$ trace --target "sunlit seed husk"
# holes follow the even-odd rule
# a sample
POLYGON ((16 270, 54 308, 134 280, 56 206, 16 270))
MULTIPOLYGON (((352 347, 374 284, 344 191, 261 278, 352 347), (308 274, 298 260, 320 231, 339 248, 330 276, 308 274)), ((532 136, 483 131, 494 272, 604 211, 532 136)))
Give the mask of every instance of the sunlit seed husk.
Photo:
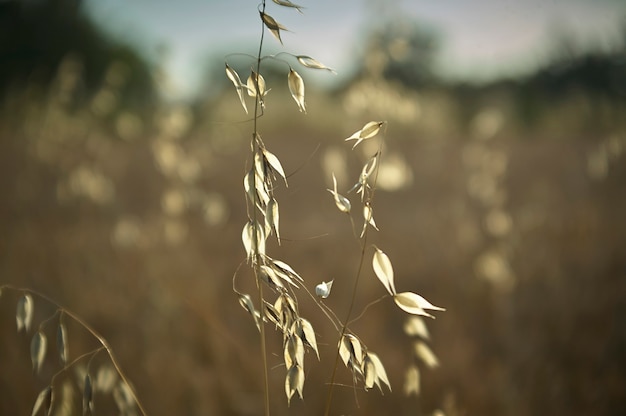
POLYGON ((87 373, 85 376, 83 390, 83 414, 87 414, 93 411, 93 388, 90 375, 87 373))
POLYGON ((412 315, 405 322, 404 327, 404 331, 406 335, 411 336, 417 336, 428 341, 429 337, 429 333, 426 325, 423 319, 419 316, 412 315))
POLYGON ((61 364, 65 366, 67 362, 68 354, 68 348, 67 331, 64 323, 60 321, 57 330, 57 348, 61 364))
POLYGON ((280 30, 287 30, 287 29, 270 16, 260 11, 260 15, 262 20, 265 25, 270 31, 275 38, 282 44, 282 40, 280 34, 280 30))
POLYGON ((39 373, 46 355, 47 340, 43 332, 39 331, 34 334, 34 335, 31 341, 30 348, 31 358, 33 370, 36 374, 39 373))
POLYGON ((32 409, 31 416, 34 416, 38 414, 42 408, 45 409, 45 414, 47 415, 49 414, 50 406, 52 399, 52 386, 48 386, 42 390, 38 395, 32 409))
POLYGON ((298 106, 300 111, 306 113, 305 100, 304 102, 305 89, 303 80, 297 72, 290 68, 288 76, 288 86, 291 94, 293 98, 296 102, 298 106))
POLYGON ((407 370, 405 374, 404 393, 406 396, 413 395, 419 395, 420 391, 420 375, 419 370, 416 366, 412 365, 407 370))
POLYGON ((263 151, 263 156, 267 162, 276 173, 284 179, 286 187, 287 185, 287 181, 285 173, 281 163, 279 159, 271 152, 264 148, 263 151))
POLYGON ((301 14, 302 12, 303 6, 302 6, 295 4, 288 0, 273 0, 273 2, 281 6, 293 8, 297 9, 301 14))
POLYGON ((377 379, 376 383, 381 390, 382 391, 379 381, 382 381, 391 391, 391 386, 389 381, 384 367, 379 357, 375 354, 371 352, 368 352, 368 357, 373 364, 376 370, 376 375, 377 379))
POLYGON ((372 265, 375 273, 378 278, 384 286, 390 295, 395 295, 396 291, 394 281, 394 274, 392 265, 387 255, 380 249, 376 248, 374 253, 372 265))
POLYGON ((228 77, 233 83, 235 87, 242 106, 247 114, 248 110, 245 102, 243 90, 244 86, 238 74, 230 67, 226 63, 226 72, 228 77))
POLYGON ((18 332, 22 331, 29 332, 32 322, 34 310, 34 303, 31 294, 24 294, 18 301, 16 311, 16 320, 17 328, 18 332))
POLYGON ((299 63, 308 68, 317 69, 324 69, 336 74, 336 73, 333 69, 328 67, 315 59, 309 56, 304 55, 300 55, 296 57, 299 62, 299 63))
POLYGON ((419 341, 414 344, 414 351, 417 357, 424 362, 424 364, 430 368, 435 368, 439 366, 439 362, 433 351, 428 346, 428 345, 421 341, 419 341))

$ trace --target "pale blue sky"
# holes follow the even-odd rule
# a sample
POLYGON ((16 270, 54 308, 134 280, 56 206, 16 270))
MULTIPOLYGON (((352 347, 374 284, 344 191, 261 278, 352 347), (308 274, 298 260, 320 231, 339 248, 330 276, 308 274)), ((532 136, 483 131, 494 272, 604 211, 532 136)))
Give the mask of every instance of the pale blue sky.
MULTIPOLYGON (((312 56, 343 73, 348 73, 365 28, 380 19, 381 14, 393 12, 392 7, 406 15, 437 28, 443 36, 439 68, 441 74, 454 79, 487 79, 500 75, 511 75, 527 71, 543 59, 553 45, 554 37, 561 29, 575 34, 577 41, 595 47, 615 46, 620 38, 620 29, 626 21, 626 0, 620 0, 381 0, 293 0, 306 8, 304 14, 280 7, 268 0, 267 12, 293 32, 283 34, 284 48, 269 37, 267 43, 269 52, 284 50, 312 56)), ((169 53, 166 69, 180 95, 190 94, 201 75, 202 61, 212 52, 224 51, 231 43, 239 48, 248 46, 254 50, 259 34, 260 22, 257 10, 257 0, 85 0, 86 9, 96 22, 116 37, 124 38, 148 52, 154 52, 159 44, 168 45, 169 53)))

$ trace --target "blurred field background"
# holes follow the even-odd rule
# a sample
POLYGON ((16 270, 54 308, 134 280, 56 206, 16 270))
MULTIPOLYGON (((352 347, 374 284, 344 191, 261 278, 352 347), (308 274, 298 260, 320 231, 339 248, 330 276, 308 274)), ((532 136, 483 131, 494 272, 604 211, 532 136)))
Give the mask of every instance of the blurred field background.
MULTIPOLYGON (((301 115, 288 93, 282 68, 269 68, 265 76, 271 89, 259 129, 268 148, 280 158, 289 177, 289 187, 278 189, 284 244, 270 246, 275 257, 287 261, 304 277, 310 289, 322 280, 335 282, 329 304, 343 317, 358 262, 358 250, 345 217, 338 213, 327 189, 333 171, 344 191, 352 185, 372 148, 365 145, 353 152, 343 140, 370 120, 388 120, 387 138, 375 213, 380 230, 372 240, 392 258, 398 289, 415 291, 448 310, 429 323, 431 346, 441 363, 437 369, 423 368, 420 397, 402 396, 403 371, 411 362, 410 340, 402 333, 403 316, 391 304, 376 304, 353 328, 380 357, 389 372, 394 394, 364 393, 344 386, 336 390, 336 414, 427 415, 440 408, 447 415, 623 415, 626 405, 626 24, 620 49, 580 51, 576 42, 558 42, 543 65, 528 75, 476 84, 440 80, 431 65, 437 52, 436 36, 407 23, 381 25, 364 39, 362 63, 347 80, 330 89, 307 84, 307 115, 301 115)), ((221 55, 207 63, 207 78, 194 100, 164 100, 160 66, 131 47, 109 39, 81 12, 80 1, 46 0, 27 7, 15 0, 0 3, 0 283, 38 290, 79 315, 108 340, 150 415, 257 415, 262 413, 261 365, 257 330, 232 291, 232 278, 244 257, 240 231, 246 219, 242 182, 252 127, 222 72, 224 59, 221 55)), ((59 367, 49 359, 39 376, 32 374, 28 339, 15 331, 15 307, 19 293, 5 290, 0 297, 0 415, 29 415, 36 396, 59 367)), ((269 331, 273 414, 321 415, 334 354, 335 333, 308 300, 301 299, 302 313, 317 329, 322 363, 307 353, 305 399, 286 407, 279 335, 269 331)), ((357 310, 384 293, 381 285, 367 267, 357 310)), ((93 341, 78 327, 68 327, 72 355, 93 347, 93 341)), ((36 298, 37 322, 55 311, 36 298)), ((253 290, 245 266, 238 274, 238 284, 253 290)), ((232 64, 244 75, 251 64, 234 59, 232 64)), ((350 385, 350 375, 342 369, 340 382, 350 385)))

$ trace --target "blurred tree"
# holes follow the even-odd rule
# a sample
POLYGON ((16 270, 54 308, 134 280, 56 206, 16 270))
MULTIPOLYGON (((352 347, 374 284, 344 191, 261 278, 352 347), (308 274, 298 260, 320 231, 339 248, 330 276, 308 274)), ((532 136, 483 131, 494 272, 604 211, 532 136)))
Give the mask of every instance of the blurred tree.
POLYGON ((69 55, 82 67, 82 88, 88 93, 95 91, 101 84, 108 68, 113 62, 121 61, 128 69, 121 100, 124 105, 144 105, 152 101, 155 95, 155 89, 148 63, 139 53, 128 46, 114 43, 105 37, 84 14, 81 9, 82 0, 9 0, 0 2, 0 95, 5 95, 9 88, 20 88, 31 83, 46 85, 52 80, 62 61, 69 55))
POLYGON ((362 66, 357 72, 357 77, 372 76, 398 81, 409 88, 418 88, 435 83, 437 79, 434 69, 435 59, 440 47, 439 35, 431 26, 398 15, 384 19, 368 36, 363 54, 362 66))

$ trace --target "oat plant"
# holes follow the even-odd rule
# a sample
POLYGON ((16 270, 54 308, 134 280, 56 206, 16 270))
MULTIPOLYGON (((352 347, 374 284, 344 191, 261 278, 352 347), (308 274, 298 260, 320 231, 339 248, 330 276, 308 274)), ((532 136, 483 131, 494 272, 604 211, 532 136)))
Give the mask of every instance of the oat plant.
POLYGON ((46 384, 34 401, 31 415, 76 414, 89 415, 109 412, 112 404, 119 415, 127 416, 146 415, 143 405, 139 400, 134 389, 119 364, 108 341, 79 316, 58 304, 45 295, 30 289, 19 288, 3 284, 0 288, 0 302, 10 302, 11 293, 16 300, 15 313, 17 332, 22 334, 28 341, 33 372, 37 378, 45 380, 46 384), (77 340, 75 344, 83 347, 70 352, 73 334, 77 339, 84 338, 79 332, 86 332, 97 347, 84 347, 77 340), (36 309, 40 309, 42 313, 36 314, 36 309), (37 324, 36 317, 42 317, 37 324))
MULTIPOLYGON (((305 350, 313 351, 318 361, 320 356, 316 339, 316 333, 310 321, 299 312, 299 296, 309 296, 335 329, 337 340, 335 359, 331 366, 325 410, 326 415, 330 414, 338 367, 340 362, 351 372, 355 386, 361 385, 366 389, 377 387, 382 391, 391 387, 382 361, 349 326, 363 316, 368 307, 387 298, 392 299, 399 308, 414 318, 405 325, 406 334, 418 337, 414 349, 417 359, 429 355, 431 365, 436 358, 426 344, 425 327, 419 317, 433 317, 427 310, 441 310, 416 293, 396 291, 393 267, 389 257, 382 249, 368 243, 368 235, 372 229, 378 230, 373 211, 377 180, 383 151, 386 121, 370 121, 345 140, 354 149, 366 140, 379 139, 378 150, 367 160, 353 186, 346 194, 355 194, 363 217, 355 220, 351 200, 339 192, 336 177, 332 175, 333 189, 329 189, 337 209, 348 217, 360 250, 360 259, 356 272, 352 292, 346 296, 349 307, 342 320, 323 300, 330 295, 333 282, 321 282, 312 289, 307 287, 308 282, 285 261, 274 257, 268 252, 266 243, 271 237, 281 244, 279 204, 274 193, 278 186, 288 186, 287 176, 278 157, 268 149, 260 134, 260 122, 265 110, 265 102, 269 89, 262 74, 266 60, 271 60, 284 65, 288 88, 300 112, 306 113, 304 79, 292 65, 306 69, 334 71, 310 56, 283 52, 273 55, 263 55, 266 29, 282 45, 281 34, 288 30, 268 13, 266 1, 262 1, 258 6, 261 28, 257 56, 232 54, 227 57, 244 56, 253 62, 245 84, 236 69, 227 62, 225 66, 226 74, 234 86, 244 112, 251 115, 251 128, 250 151, 243 181, 247 211, 247 220, 243 226, 242 239, 248 265, 256 283, 256 294, 251 295, 239 289, 239 268, 233 277, 233 288, 242 306, 251 316, 260 334, 260 347, 263 366, 264 413, 270 415, 269 376, 266 326, 272 324, 282 335, 282 344, 285 369, 285 392, 288 404, 295 395, 302 399, 305 380, 305 350), (354 307, 360 281, 370 255, 374 274, 381 282, 386 292, 383 297, 370 303, 354 320, 354 307), (253 109, 249 111, 247 100, 253 100, 253 109)), ((417 366, 410 366, 404 392, 416 394, 419 376, 417 366)), ((304 8, 287 0, 273 0, 274 5, 290 8, 302 13, 304 8)))

